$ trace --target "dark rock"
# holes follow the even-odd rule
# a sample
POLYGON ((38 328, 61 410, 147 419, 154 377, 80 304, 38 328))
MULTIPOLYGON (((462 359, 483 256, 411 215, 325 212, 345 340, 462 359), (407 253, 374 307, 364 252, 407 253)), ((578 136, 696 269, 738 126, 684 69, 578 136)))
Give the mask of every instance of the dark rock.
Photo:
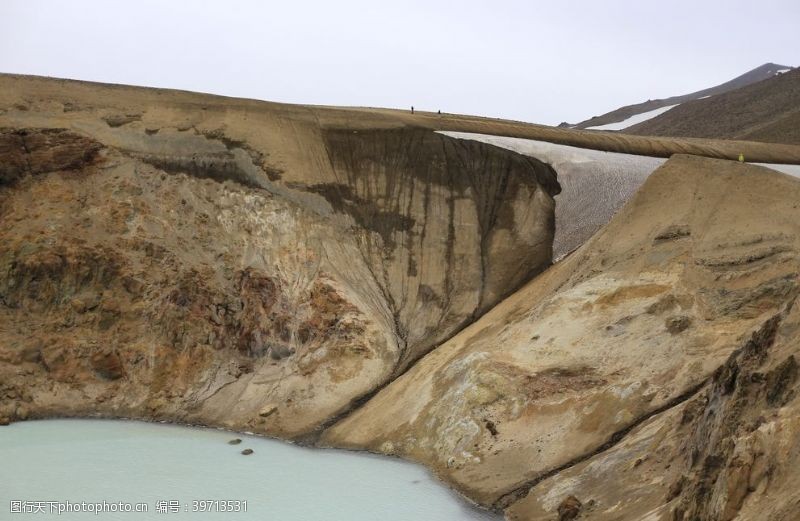
POLYGON ((96 141, 63 129, 16 129, 2 128, 0 132, 0 156, 4 157, 0 169, 0 186, 16 184, 18 180, 27 175, 34 175, 62 170, 78 170, 94 162, 102 146, 96 141))
POLYGON ((785 405, 790 397, 791 388, 798 378, 798 364, 793 354, 786 359, 767 375, 767 403, 772 406, 780 406, 785 405))
POLYGON ((106 379, 113 380, 119 379, 125 375, 125 371, 119 356, 115 353, 110 351, 94 353, 91 357, 91 364, 93 369, 97 374, 106 379))
POLYGON ((646 313, 653 315, 656 315, 672 309, 678 306, 678 299, 672 294, 668 294, 646 308, 646 313))
POLYGON ((269 346, 270 358, 274 360, 279 360, 290 357, 294 352, 294 350, 287 346, 282 344, 274 343, 269 346))
POLYGON ((691 324, 691 319, 686 316, 673 316, 666 319, 665 324, 667 331, 674 335, 679 333, 687 329, 691 324))
POLYGON ((557 510, 559 515, 558 521, 570 521, 576 518, 579 514, 583 505, 574 495, 570 495, 562 501, 557 510))
POLYGON ((42 359, 42 353, 41 346, 31 346, 23 349, 20 353, 20 357, 22 361, 32 363, 39 363, 42 359))
POLYGON ((687 225, 671 225, 656 236, 654 240, 655 243, 670 241, 687 237, 691 235, 691 231, 687 225))
POLYGON ((102 119, 107 123, 109 127, 115 128, 120 127, 127 124, 132 122, 141 120, 141 114, 113 114, 102 119))
POLYGON ((241 451, 241 454, 246 455, 250 455, 254 453, 255 452, 251 449, 248 448, 241 451))
POLYGON ((229 441, 228 440, 228 444, 232 445, 236 445, 241 443, 242 441, 241 439, 237 438, 229 441))

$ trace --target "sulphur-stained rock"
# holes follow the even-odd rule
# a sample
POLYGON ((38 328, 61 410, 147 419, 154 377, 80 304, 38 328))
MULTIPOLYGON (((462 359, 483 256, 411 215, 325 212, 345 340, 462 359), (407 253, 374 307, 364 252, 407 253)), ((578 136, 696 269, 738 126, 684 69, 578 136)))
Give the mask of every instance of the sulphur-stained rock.
MULTIPOLYGON (((441 477, 485 505, 504 508, 523 498, 536 483, 614 445, 630 429, 684 400, 707 382, 747 335, 796 296, 800 230, 794 206, 800 194, 800 184, 792 178, 755 166, 677 155, 656 171, 616 217, 583 247, 553 267, 430 354, 351 415, 326 431, 322 442, 333 446, 366 447, 379 452, 390 445, 394 453, 431 465, 441 477), (689 227, 693 232, 676 240, 653 240, 664 231, 678 226, 689 227)), ((546 519, 553 519, 564 490, 548 498, 546 519)), ((568 492, 579 498, 596 498, 575 486, 568 492)), ((647 452, 641 449, 630 461, 631 468, 647 452)), ((640 480, 643 471, 629 470, 640 480)))

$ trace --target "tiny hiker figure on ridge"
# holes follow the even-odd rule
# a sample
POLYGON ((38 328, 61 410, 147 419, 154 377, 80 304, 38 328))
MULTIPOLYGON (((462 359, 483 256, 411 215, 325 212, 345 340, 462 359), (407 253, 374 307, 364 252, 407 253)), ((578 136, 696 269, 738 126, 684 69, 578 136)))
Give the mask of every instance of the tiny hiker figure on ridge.
POLYGON ((744 157, 743 153, 740 153, 738 158, 739 162, 744 162, 744 157))
POLYGON ((411 106, 411 113, 414 114, 414 106, 411 106))

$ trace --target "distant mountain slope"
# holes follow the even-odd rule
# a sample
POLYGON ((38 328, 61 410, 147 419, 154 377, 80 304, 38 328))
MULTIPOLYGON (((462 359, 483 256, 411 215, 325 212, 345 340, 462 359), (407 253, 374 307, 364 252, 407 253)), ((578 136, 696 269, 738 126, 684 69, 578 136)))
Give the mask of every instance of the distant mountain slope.
MULTIPOLYGON (((600 116, 596 116, 572 126, 572 128, 583 129, 602 126, 621 122, 636 115, 641 114, 665 107, 724 93, 774 77, 782 71, 790 70, 792 67, 771 63, 766 63, 729 81, 719 85, 688 94, 662 99, 649 100, 645 102, 632 105, 625 106, 600 116)), ((609 128, 606 130, 621 130, 618 128, 609 128)))
POLYGON ((721 138, 800 144, 800 69, 795 69, 784 74, 729 92, 704 99, 687 102, 651 119, 627 128, 624 132, 642 135, 721 138))

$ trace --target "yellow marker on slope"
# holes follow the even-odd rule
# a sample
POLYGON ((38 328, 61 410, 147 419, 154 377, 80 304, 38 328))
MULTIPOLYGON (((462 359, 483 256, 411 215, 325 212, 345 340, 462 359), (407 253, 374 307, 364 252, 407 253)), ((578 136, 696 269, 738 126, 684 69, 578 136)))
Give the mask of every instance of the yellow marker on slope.
POLYGON ((744 157, 743 153, 740 153, 739 156, 738 160, 741 162, 744 162, 744 157))

